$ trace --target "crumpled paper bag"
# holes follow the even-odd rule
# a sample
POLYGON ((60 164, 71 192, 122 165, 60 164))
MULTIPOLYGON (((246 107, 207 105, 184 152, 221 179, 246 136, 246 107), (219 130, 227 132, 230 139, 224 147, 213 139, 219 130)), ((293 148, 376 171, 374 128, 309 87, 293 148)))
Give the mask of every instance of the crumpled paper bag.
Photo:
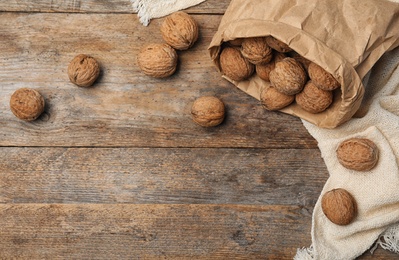
MULTIPOLYGON (((341 91, 335 96, 333 105, 324 112, 317 114, 307 113, 295 103, 280 111, 297 116, 321 127, 328 128, 337 127, 352 118, 360 106, 364 95, 364 88, 362 80, 375 63, 385 52, 393 49, 399 45, 399 5, 383 0, 365 0, 361 1, 353 0, 251 0, 232 0, 209 47, 210 54, 216 66, 220 71, 219 56, 223 42, 241 38, 266 36, 271 35, 287 44, 299 54, 322 67, 336 78, 341 84, 341 91)), ((248 80, 239 82, 226 78, 245 92, 259 99, 261 90, 269 84, 255 75, 248 80)))

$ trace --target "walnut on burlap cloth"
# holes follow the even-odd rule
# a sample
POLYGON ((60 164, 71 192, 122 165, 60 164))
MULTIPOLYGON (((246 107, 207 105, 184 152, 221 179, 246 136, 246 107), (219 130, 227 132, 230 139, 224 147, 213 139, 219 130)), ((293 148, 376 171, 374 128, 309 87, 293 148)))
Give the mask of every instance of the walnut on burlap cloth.
POLYGON ((147 26, 152 18, 157 18, 165 16, 177 11, 193 6, 205 1, 206 0, 130 0, 133 6, 134 11, 137 12, 140 19, 140 21, 143 25, 147 26))
MULTIPOLYGON (((399 44, 399 4, 386 0, 254 0, 232 0, 209 47, 210 55, 216 66, 220 71, 219 56, 224 42, 236 39, 271 35, 286 43, 302 56, 320 65, 335 76, 341 83, 341 92, 335 96, 335 104, 325 112, 315 115, 304 112, 295 103, 281 111, 300 117, 311 135, 318 141, 320 149, 330 175, 315 206, 312 221, 312 244, 310 248, 299 249, 294 259, 300 260, 305 259, 353 259, 373 247, 374 243, 399 254, 399 87, 399 49, 395 49, 399 44), (340 165, 336 157, 336 150, 340 142, 351 137, 365 137, 375 142, 380 151, 380 158, 376 167, 368 172, 358 172, 347 169, 340 165), (357 199, 358 215, 353 222, 346 226, 339 226, 330 222, 321 210, 320 199, 325 192, 335 188, 345 188, 357 199), (355 114, 362 117, 351 118, 355 114)), ((248 80, 239 82, 224 77, 249 95, 259 99, 261 90, 269 84, 255 75, 248 80)))
POLYGON ((385 54, 377 63, 371 71, 368 83, 365 83, 366 93, 363 105, 368 107, 367 114, 361 118, 354 118, 345 124, 333 130, 323 129, 302 120, 309 133, 317 140, 323 158, 327 166, 330 176, 323 189, 321 194, 335 188, 343 188, 349 191, 357 201, 358 215, 354 222, 347 226, 338 226, 331 223, 324 215, 321 208, 321 195, 315 206, 313 214, 312 231, 312 248, 298 250, 296 260, 308 259, 353 259, 368 250, 378 238, 377 245, 394 252, 399 253, 399 172, 398 168, 399 152, 399 47, 392 51, 385 54), (352 137, 358 137, 367 138, 375 142, 380 151, 379 161, 376 167, 367 172, 358 172, 347 169, 340 165, 336 156, 336 150, 340 142, 352 137))

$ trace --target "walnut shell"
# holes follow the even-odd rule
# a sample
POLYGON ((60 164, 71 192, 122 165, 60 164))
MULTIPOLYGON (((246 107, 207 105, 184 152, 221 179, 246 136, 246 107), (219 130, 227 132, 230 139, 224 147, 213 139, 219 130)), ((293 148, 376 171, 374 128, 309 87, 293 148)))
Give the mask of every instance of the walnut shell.
POLYGON ((22 88, 15 91, 12 95, 10 101, 10 108, 13 114, 18 118, 27 121, 32 121, 38 118, 43 112, 45 107, 45 103, 44 99, 41 94, 37 91, 33 89, 27 88, 22 88))
POLYGON ((292 59, 293 58, 299 62, 304 67, 305 71, 308 71, 308 66, 309 68, 310 63, 312 63, 312 62, 296 53, 293 53, 292 55, 292 59))
POLYGON ((295 99, 297 104, 303 109, 309 112, 314 114, 322 112, 330 106, 333 101, 333 95, 331 91, 326 91, 318 88, 312 81, 308 81, 303 90, 303 91, 297 94, 295 99))
POLYGON ((277 52, 274 52, 272 61, 266 64, 262 65, 256 65, 256 67, 255 69, 258 76, 262 79, 266 81, 270 81, 270 77, 269 79, 270 73, 273 69, 274 71, 275 65, 276 63, 282 60, 286 57, 285 54, 277 52))
POLYGON ((100 67, 98 62, 94 58, 84 54, 80 54, 75 57, 70 63, 68 67, 68 75, 71 82, 78 86, 83 87, 88 87, 92 86, 97 79, 100 73, 100 67))
POLYGON ((273 57, 272 49, 267 45, 265 37, 253 37, 251 38, 245 38, 242 43, 241 48, 241 52, 244 57, 251 63, 256 65, 269 63, 273 57))
POLYGON ((295 100, 295 96, 287 95, 284 94, 279 92, 273 87, 269 87, 264 89, 263 89, 260 95, 260 100, 263 107, 267 109, 272 111, 279 110, 289 105, 295 100))
POLYGON ((140 68, 146 75, 151 76, 157 78, 164 78, 172 75, 176 71, 178 60, 178 56, 176 52, 173 48, 166 44, 150 44, 146 46, 142 49, 138 55, 137 60, 138 64, 140 68))
POLYGON ((273 49, 277 51, 282 53, 286 53, 292 51, 292 50, 288 45, 277 39, 272 36, 267 36, 266 39, 268 45, 273 49))
POLYGON ((160 28, 162 36, 166 43, 178 50, 184 50, 188 49, 194 45, 198 38, 199 32, 199 28, 197 22, 188 14, 182 11, 178 11, 166 17, 160 28))
POLYGON ((276 63, 275 69, 271 71, 269 77, 272 84, 278 91, 287 95, 294 95, 302 91, 307 80, 307 75, 302 66, 299 62, 292 58, 286 58, 281 61, 276 63))
POLYGON ((325 193, 322 198, 321 203, 322 210, 328 219, 335 224, 340 225, 348 225, 353 221, 357 214, 357 208, 356 201, 350 193, 344 189, 338 188, 340 189, 334 189, 325 193))
POLYGON ((220 57, 220 66, 223 74, 229 78, 236 81, 240 81, 244 80, 248 78, 253 74, 254 70, 254 65, 249 62, 248 60, 243 57, 239 49, 232 47, 227 47, 222 50, 220 57))
POLYGON ((211 127, 216 126, 222 123, 225 117, 225 107, 223 102, 219 99, 213 96, 204 96, 197 99, 193 104, 191 110, 191 114, 194 121, 199 125, 205 127, 211 127))
POLYGON ((241 47, 242 43, 244 39, 245 38, 236 38, 236 39, 228 41, 227 43, 231 46, 234 47, 241 47))
POLYGON ((340 83, 333 77, 334 76, 323 69, 323 68, 316 64, 312 62, 311 62, 308 67, 308 71, 310 79, 312 80, 315 85, 321 89, 331 91, 340 87, 340 83))
POLYGON ((346 168, 358 171, 368 171, 375 167, 379 159, 379 150, 375 143, 368 139, 362 138, 351 138, 341 143, 336 151, 339 162, 346 168))

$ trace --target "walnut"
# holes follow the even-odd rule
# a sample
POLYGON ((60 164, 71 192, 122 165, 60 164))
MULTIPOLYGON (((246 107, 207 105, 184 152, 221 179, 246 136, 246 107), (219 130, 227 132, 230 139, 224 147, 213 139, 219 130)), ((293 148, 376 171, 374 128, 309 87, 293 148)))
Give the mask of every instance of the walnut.
POLYGON ((302 66, 299 62, 292 58, 286 58, 281 61, 276 63, 275 69, 271 71, 269 76, 271 84, 275 87, 278 91, 287 95, 294 95, 300 92, 303 88, 307 80, 307 75, 302 66))
POLYGON ((267 36, 266 39, 268 45, 273 49, 277 51, 282 53, 286 53, 292 51, 292 50, 288 45, 277 39, 272 36, 267 36))
POLYGON ((270 62, 273 56, 272 49, 267 45, 265 37, 253 37, 251 38, 245 38, 242 43, 241 48, 241 52, 244 57, 251 63, 256 65, 261 64, 265 64, 270 62))
POLYGON ((199 30, 197 22, 188 14, 182 11, 178 11, 166 17, 160 28, 162 36, 166 43, 178 50, 185 50, 193 46, 196 41, 198 40, 199 30))
POLYGON ((10 101, 10 107, 12 112, 17 118, 28 121, 32 121, 38 118, 43 112, 45 107, 45 103, 44 99, 41 94, 37 91, 33 89, 27 88, 22 88, 15 91, 12 95, 10 101))
POLYGON ((70 81, 78 86, 83 87, 88 87, 92 86, 97 79, 100 73, 100 67, 98 62, 94 58, 84 54, 80 54, 75 57, 70 63, 68 67, 68 74, 70 81))
POLYGON ((333 100, 333 95, 331 91, 326 91, 318 88, 312 81, 308 81, 304 88, 302 92, 301 92, 296 95, 296 102, 300 107, 309 112, 314 114, 322 112, 328 108, 331 104, 333 100))
POLYGON ((191 114, 194 121, 201 126, 206 127, 211 127, 216 126, 222 123, 225 117, 225 107, 223 102, 219 99, 213 96, 204 96, 197 99, 192 105, 191 114))
POLYGON ((357 208, 356 201, 350 193, 344 189, 338 188, 339 189, 334 189, 325 193, 322 198, 321 203, 322 210, 328 219, 335 224, 340 225, 348 225, 353 221, 357 214, 357 208))
POLYGON ((275 66, 276 63, 284 59, 286 56, 285 54, 274 51, 273 57, 272 61, 266 64, 262 65, 256 65, 255 71, 256 69, 256 74, 262 79, 266 81, 270 81, 270 80, 269 76, 271 71, 274 70, 275 66))
POLYGON ((260 95, 260 100, 263 107, 267 109, 272 111, 279 110, 289 105, 295 100, 295 96, 286 95, 277 91, 274 87, 268 87, 263 89, 260 95))
POLYGON ((140 68, 146 75, 151 76, 157 78, 164 78, 172 75, 176 71, 178 60, 178 56, 176 52, 173 48, 166 44, 150 44, 141 49, 140 53, 138 54, 137 61, 140 68))
POLYGON ((368 171, 375 167, 378 161, 379 157, 379 150, 375 143, 370 140, 363 138, 351 138, 341 143, 336 151, 339 162, 346 168, 358 171, 368 171))
POLYGON ((309 64, 308 71, 310 79, 312 80, 315 85, 321 89, 331 91, 340 87, 340 83, 333 77, 333 75, 324 70, 324 69, 313 62, 309 64))
POLYGON ((236 39, 228 41, 227 43, 231 46, 234 47, 241 47, 242 43, 244 39, 245 38, 236 38, 236 39))
POLYGON ((248 78, 253 74, 254 70, 254 65, 249 62, 248 60, 243 57, 239 49, 232 47, 227 47, 222 50, 220 57, 220 66, 223 74, 229 78, 235 81, 240 81, 244 80, 248 78))

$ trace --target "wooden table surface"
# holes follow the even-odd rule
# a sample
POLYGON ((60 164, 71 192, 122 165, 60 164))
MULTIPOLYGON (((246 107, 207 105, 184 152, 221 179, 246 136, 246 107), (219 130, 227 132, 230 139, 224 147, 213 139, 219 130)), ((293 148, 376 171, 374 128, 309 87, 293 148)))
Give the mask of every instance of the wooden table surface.
MULTIPOLYGON (((0 1, 0 259, 292 259, 298 248, 310 245, 311 216, 314 205, 327 178, 328 173, 315 141, 306 130, 299 119, 288 115, 264 110, 258 102, 221 78, 210 60, 207 48, 230 1, 210 0, 187 10, 200 24, 200 38, 192 49, 179 52, 179 69, 172 77, 160 80, 148 77, 141 73, 136 64, 136 57, 143 44, 162 41, 159 29, 162 19, 153 20, 148 28, 141 25, 128 0, 12 0, 0 1), (45 113, 35 122, 25 122, 16 118, 9 109, 9 98, 15 90, 24 87, 36 88, 46 99, 45 113), (190 112, 193 101, 202 95, 215 95, 223 100, 227 109, 227 117, 223 125, 205 130, 192 122, 190 112), (71 59, 80 52, 91 55, 101 63, 102 73, 93 88, 79 88, 69 82, 66 69, 71 59)), ((367 253, 359 259, 393 259, 395 255, 378 248, 373 256, 367 253)))

